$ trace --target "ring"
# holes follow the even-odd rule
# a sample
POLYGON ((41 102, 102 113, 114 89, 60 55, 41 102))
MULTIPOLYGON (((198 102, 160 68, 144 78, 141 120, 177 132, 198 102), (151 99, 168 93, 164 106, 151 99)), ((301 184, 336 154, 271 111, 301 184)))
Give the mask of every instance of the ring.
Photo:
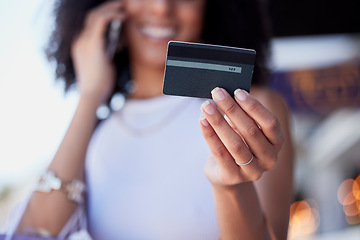
POLYGON ((245 166, 249 164, 253 161, 254 157, 253 153, 252 156, 250 160, 248 162, 244 163, 238 163, 235 159, 236 164, 240 166, 245 166))

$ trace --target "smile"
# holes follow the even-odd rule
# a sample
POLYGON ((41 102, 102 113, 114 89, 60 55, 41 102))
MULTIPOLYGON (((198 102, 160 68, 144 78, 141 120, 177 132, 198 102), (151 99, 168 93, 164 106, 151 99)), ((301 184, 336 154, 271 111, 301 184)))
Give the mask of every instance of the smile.
POLYGON ((151 26, 143 26, 141 29, 141 33, 148 37, 156 39, 172 39, 176 34, 176 32, 175 28, 171 27, 167 27, 151 26))

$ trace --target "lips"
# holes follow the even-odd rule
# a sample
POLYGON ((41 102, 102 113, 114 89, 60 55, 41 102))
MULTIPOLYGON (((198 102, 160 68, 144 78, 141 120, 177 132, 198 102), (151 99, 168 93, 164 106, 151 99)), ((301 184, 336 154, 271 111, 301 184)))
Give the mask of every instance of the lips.
POLYGON ((159 40, 169 40, 174 38, 176 34, 176 29, 173 27, 154 26, 143 26, 140 31, 141 31, 142 34, 152 39, 159 40))

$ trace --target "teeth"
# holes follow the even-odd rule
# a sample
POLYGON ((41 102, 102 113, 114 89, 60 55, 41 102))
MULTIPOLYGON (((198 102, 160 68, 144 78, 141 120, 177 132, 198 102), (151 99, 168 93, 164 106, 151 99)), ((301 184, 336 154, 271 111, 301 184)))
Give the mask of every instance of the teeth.
POLYGON ((154 38, 170 38, 174 36, 175 34, 175 30, 174 28, 156 27, 151 26, 147 26, 142 28, 142 31, 144 34, 154 38))

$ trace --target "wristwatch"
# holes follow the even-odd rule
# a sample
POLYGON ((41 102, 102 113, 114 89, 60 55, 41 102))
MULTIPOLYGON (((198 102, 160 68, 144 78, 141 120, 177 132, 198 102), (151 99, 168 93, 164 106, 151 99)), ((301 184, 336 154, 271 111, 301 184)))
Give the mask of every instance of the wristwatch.
POLYGON ((68 195, 68 199, 77 203, 82 203, 84 200, 85 185, 82 181, 78 180, 75 179, 70 182, 66 182, 57 177, 53 171, 46 171, 40 178, 36 188, 35 190, 41 192, 49 193, 53 190, 59 190, 64 192, 68 195))

